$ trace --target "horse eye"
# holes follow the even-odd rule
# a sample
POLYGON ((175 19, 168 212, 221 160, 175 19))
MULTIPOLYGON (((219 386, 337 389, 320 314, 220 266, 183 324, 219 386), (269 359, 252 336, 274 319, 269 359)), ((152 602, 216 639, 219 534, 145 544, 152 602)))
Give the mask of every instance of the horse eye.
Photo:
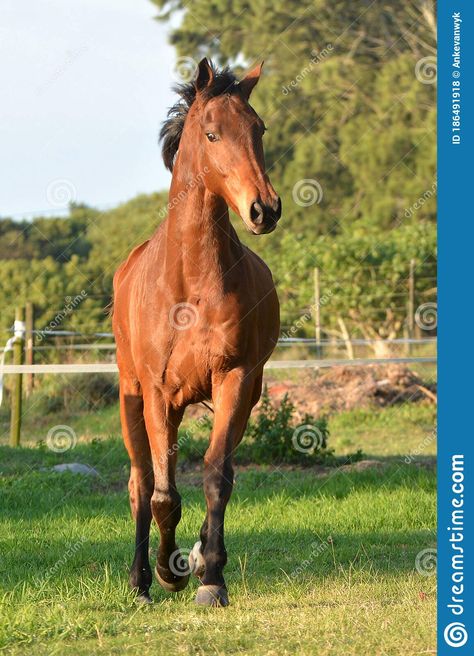
POLYGON ((208 139, 210 142, 214 142, 219 140, 219 136, 214 133, 206 133, 206 135, 208 139))

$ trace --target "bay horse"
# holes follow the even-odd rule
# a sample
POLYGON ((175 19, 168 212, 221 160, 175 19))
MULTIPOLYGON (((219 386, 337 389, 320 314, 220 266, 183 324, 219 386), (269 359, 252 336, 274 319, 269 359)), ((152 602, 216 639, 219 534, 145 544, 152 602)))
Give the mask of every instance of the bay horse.
POLYGON ((242 438, 252 409, 261 395, 263 367, 271 354, 279 336, 279 304, 270 270, 257 255, 241 243, 230 221, 228 207, 240 216, 250 232, 256 235, 273 232, 281 215, 281 202, 266 174, 262 141, 265 125, 247 101, 261 74, 261 64, 239 82, 228 68, 218 71, 206 58, 199 63, 194 82, 177 87, 181 99, 169 112, 161 132, 163 158, 172 175, 167 218, 148 241, 135 248, 114 275, 113 328, 116 340, 120 385, 120 411, 123 437, 131 462, 129 485, 131 511, 136 523, 135 553, 130 572, 130 583, 141 600, 150 603, 149 589, 153 579, 149 561, 149 535, 152 516, 161 532, 155 570, 158 581, 166 591, 181 591, 187 584, 191 570, 201 579, 195 602, 208 606, 226 606, 229 601, 223 573, 227 558, 224 542, 224 514, 233 486, 232 453, 242 438), (181 514, 181 500, 175 481, 179 426, 187 405, 211 399, 214 407, 213 427, 204 461, 204 489, 207 511, 199 538, 189 557, 190 569, 185 566, 174 536, 181 514))

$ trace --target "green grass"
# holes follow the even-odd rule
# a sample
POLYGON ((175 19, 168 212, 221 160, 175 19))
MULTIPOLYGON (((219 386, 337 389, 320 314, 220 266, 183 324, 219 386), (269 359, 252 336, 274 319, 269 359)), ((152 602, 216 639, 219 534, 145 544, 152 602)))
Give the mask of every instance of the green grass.
MULTIPOLYGON (((361 448, 368 456, 382 461, 382 466, 365 468, 358 465, 326 472, 316 469, 300 470, 248 467, 237 472, 234 494, 228 508, 226 528, 229 562, 226 571, 232 606, 226 609, 200 609, 193 604, 196 582, 177 595, 168 595, 155 583, 151 589, 155 604, 145 608, 136 606, 127 588, 127 571, 132 557, 133 527, 128 508, 126 485, 129 465, 120 439, 110 436, 114 409, 109 408, 88 418, 80 417, 74 427, 80 439, 73 451, 58 455, 34 443, 34 431, 21 449, 0 446, 1 543, 0 578, 3 597, 0 606, 0 650, 7 654, 237 654, 400 655, 435 653, 435 577, 422 577, 415 569, 416 553, 435 545, 435 475, 432 463, 435 441, 419 448, 434 426, 434 409, 424 405, 408 405, 385 410, 343 413, 330 419, 330 445, 339 454, 361 448), (39 470, 55 462, 86 462, 100 471, 99 479, 39 470), (417 462, 405 462, 407 454, 417 452, 417 462)), ((181 547, 190 548, 196 540, 205 509, 197 472, 180 473, 179 487, 183 498, 183 517, 177 534, 181 547)), ((43 428, 71 420, 48 417, 43 428)), ((156 547, 158 533, 153 528, 152 541, 156 547)))
POLYGON ((436 440, 433 433, 436 421, 435 411, 432 405, 424 404, 405 404, 376 411, 365 409, 360 409, 342 413, 332 416, 329 421, 330 439, 330 445, 339 455, 349 453, 360 448, 367 454, 371 454, 377 457, 394 457, 416 455, 417 460, 421 461, 432 458, 436 453, 436 440))

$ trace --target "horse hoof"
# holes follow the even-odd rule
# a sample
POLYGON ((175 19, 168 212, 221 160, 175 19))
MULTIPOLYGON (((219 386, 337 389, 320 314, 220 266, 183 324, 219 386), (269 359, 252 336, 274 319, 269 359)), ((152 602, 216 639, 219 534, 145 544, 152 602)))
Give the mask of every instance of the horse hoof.
POLYGON ((202 585, 198 588, 195 600, 196 604, 201 606, 216 607, 224 607, 229 605, 229 601, 226 587, 218 585, 202 585))
POLYGON ((136 597, 135 598, 136 603, 137 603, 141 605, 149 605, 153 603, 151 598, 148 592, 141 592, 143 593, 138 593, 136 597))
POLYGON ((193 547, 189 555, 188 562, 189 560, 189 568, 192 574, 201 579, 205 572, 205 563, 203 555, 201 551, 201 541, 197 541, 193 547))
POLYGON ((190 574, 188 573, 182 576, 178 576, 171 574, 173 581, 168 581, 162 576, 158 570, 158 564, 155 569, 155 573, 158 581, 161 586, 165 591, 170 592, 178 592, 184 589, 187 585, 189 581, 190 574))

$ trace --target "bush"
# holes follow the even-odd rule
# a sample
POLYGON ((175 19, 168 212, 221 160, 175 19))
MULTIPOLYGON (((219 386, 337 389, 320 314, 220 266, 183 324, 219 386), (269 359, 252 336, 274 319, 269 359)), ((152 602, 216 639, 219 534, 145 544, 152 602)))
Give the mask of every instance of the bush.
MULTIPOLYGON (((295 407, 286 394, 278 406, 273 405, 265 387, 262 397, 262 401, 256 418, 250 420, 243 441, 235 451, 234 461, 239 464, 301 464, 308 465, 320 463, 333 463, 335 459, 332 451, 327 449, 328 430, 326 418, 316 419, 310 415, 305 415, 302 422, 297 422, 295 418, 295 407)), ((181 459, 192 462, 202 460, 209 443, 207 436, 202 436, 202 429, 209 435, 212 427, 210 418, 204 418, 199 421, 199 428, 180 431, 179 450, 181 459)))
POLYGON ((69 410, 82 409, 95 409, 102 408, 117 402, 118 398, 118 386, 114 376, 98 373, 92 374, 76 374, 72 376, 70 384, 64 387, 64 400, 65 408, 69 410))
POLYGON ((317 419, 310 415, 306 414, 301 422, 297 422, 294 416, 295 412, 295 407, 286 394, 278 406, 273 405, 268 394, 267 388, 265 388, 257 417, 250 421, 246 433, 250 440, 246 445, 252 462, 263 464, 296 463, 305 464, 313 464, 334 458, 332 451, 327 449, 327 442, 329 434, 326 418, 317 419))
POLYGON ((107 374, 96 373, 94 374, 72 374, 66 377, 60 376, 45 376, 38 385, 38 389, 34 392, 29 403, 34 404, 36 412, 45 415, 63 411, 70 412, 77 412, 101 409, 118 401, 118 385, 115 377, 107 374))

